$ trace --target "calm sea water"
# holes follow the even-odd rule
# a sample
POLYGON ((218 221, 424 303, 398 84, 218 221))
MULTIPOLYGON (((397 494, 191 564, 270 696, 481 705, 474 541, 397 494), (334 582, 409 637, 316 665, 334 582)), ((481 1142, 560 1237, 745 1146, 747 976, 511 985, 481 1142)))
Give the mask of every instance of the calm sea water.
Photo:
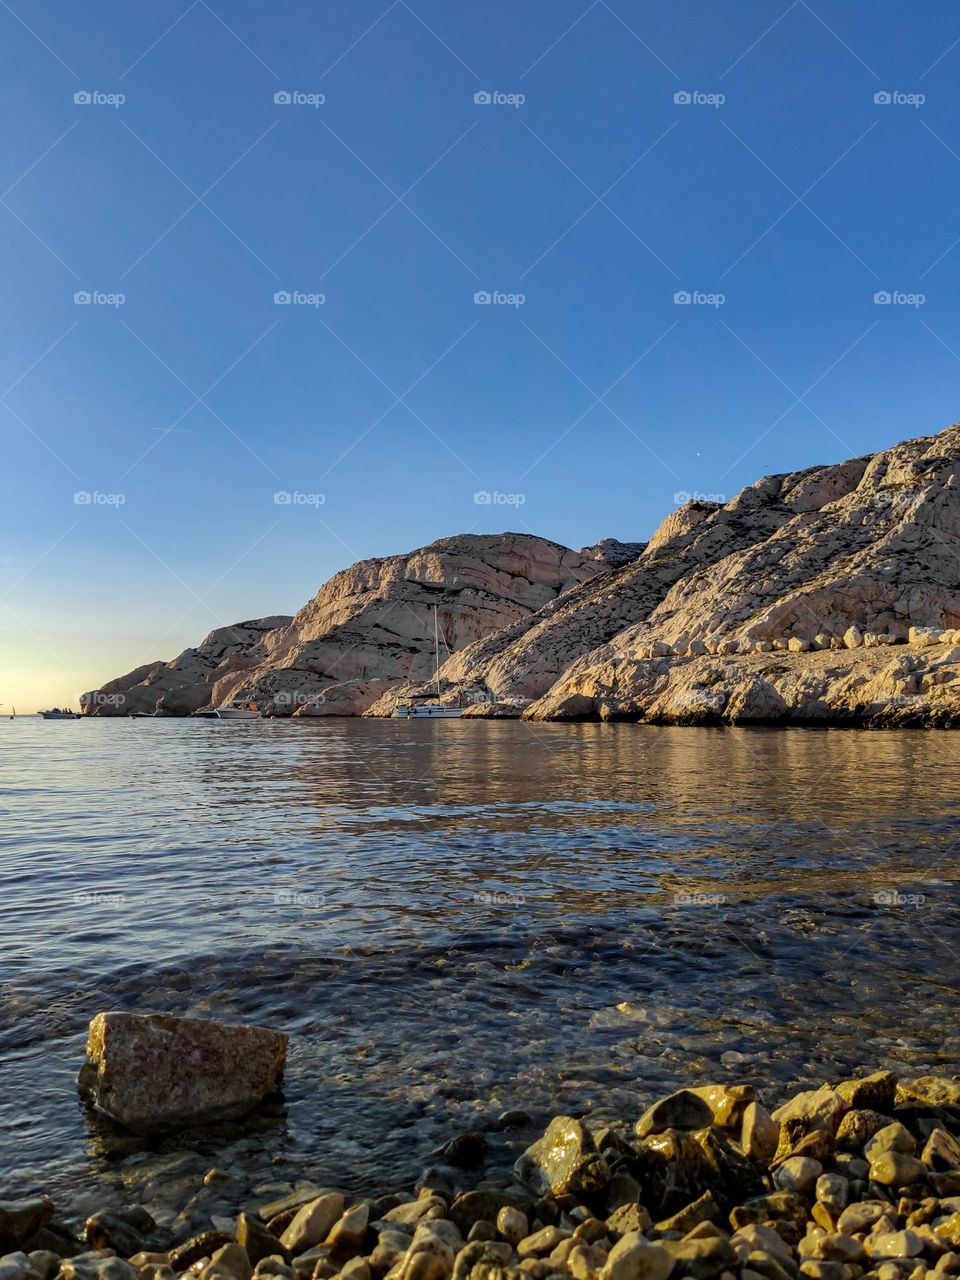
MULTIPOLYGON (((412 1183, 438 1144, 469 1127, 490 1130, 492 1167, 505 1169, 547 1116, 592 1110, 631 1122, 648 1099, 683 1082, 749 1078, 772 1096, 862 1064, 911 1071, 958 1070, 960 736, 942 733, 663 729, 624 725, 536 726, 516 723, 44 721, 0 721, 0 1168, 15 1171, 3 1191, 49 1190, 74 1214, 112 1198, 167 1203, 170 1221, 209 1166, 225 1167, 239 1190, 300 1177, 371 1190, 412 1183), (104 1137, 78 1106, 74 1083, 89 1017, 102 1008, 171 1011, 262 1022, 292 1034, 284 1106, 252 1123, 145 1148, 104 1137), (527 1109, 529 1129, 499 1133, 494 1118, 505 1108, 527 1109)), ((201 1226, 217 1206, 199 1198, 187 1213, 201 1226)))

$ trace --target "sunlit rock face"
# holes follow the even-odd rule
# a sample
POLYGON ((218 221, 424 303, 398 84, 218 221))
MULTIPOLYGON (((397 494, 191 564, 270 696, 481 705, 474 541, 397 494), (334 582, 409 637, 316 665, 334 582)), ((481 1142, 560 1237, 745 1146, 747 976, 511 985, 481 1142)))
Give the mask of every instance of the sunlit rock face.
POLYGON ((513 533, 446 538, 406 555, 360 562, 334 576, 293 619, 265 619, 219 630, 171 663, 151 663, 87 696, 86 711, 98 715, 153 709, 177 715, 242 697, 277 715, 388 715, 409 696, 435 692, 434 608, 443 641, 439 696, 469 708, 469 716, 632 719, 677 723, 795 719, 888 724, 950 723, 960 718, 956 653, 960 655, 960 498, 957 482, 960 425, 936 435, 912 440, 869 456, 760 479, 724 504, 693 500, 669 513, 646 544, 604 541, 575 552, 544 539, 513 533))

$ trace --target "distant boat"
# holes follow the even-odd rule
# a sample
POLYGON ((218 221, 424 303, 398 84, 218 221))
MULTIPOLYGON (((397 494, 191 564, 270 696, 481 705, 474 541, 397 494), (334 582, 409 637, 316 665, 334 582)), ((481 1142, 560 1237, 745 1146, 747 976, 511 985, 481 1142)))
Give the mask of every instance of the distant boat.
POLYGON ((406 703, 398 704, 393 713, 393 718, 445 719, 461 717, 463 710, 461 706, 444 705, 440 702, 441 686, 439 673, 440 663, 439 649, 440 635, 437 608, 434 604, 435 674, 437 689, 435 702, 424 702, 412 700, 406 703))
POLYGON ((393 718, 411 718, 436 719, 457 718, 461 716, 463 708, 455 706, 447 706, 434 703, 421 703, 411 702, 403 704, 398 704, 393 713, 393 718))
POLYGON ((215 709, 215 717, 222 720, 250 720, 262 718, 256 703, 244 703, 240 700, 235 700, 225 706, 215 709))
POLYGON ((37 713, 46 720, 57 720, 61 719, 76 720, 82 719, 80 714, 69 709, 65 708, 56 708, 48 710, 44 710, 37 713))
POLYGON ((156 711, 152 712, 142 712, 138 711, 129 713, 129 718, 158 718, 160 713, 156 711))

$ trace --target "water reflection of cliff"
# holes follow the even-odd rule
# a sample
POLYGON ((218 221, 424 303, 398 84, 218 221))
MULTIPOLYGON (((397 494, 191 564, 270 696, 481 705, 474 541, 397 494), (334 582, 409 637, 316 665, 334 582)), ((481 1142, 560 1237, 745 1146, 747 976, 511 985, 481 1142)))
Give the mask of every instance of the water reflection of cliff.
MULTIPOLYGON (((722 893, 728 905, 772 896, 873 895, 923 878, 954 879, 955 739, 946 734, 781 730, 703 730, 586 724, 567 726, 488 722, 409 723, 328 719, 318 723, 257 725, 242 737, 220 732, 207 736, 197 760, 196 783, 230 820, 238 837, 286 848, 286 887, 319 894, 340 912, 338 926, 430 923, 437 931, 470 926, 474 905, 488 906, 500 924, 564 913, 617 916, 644 908, 676 909, 722 893)), ((329 910, 314 920, 328 930, 333 922, 329 910)))

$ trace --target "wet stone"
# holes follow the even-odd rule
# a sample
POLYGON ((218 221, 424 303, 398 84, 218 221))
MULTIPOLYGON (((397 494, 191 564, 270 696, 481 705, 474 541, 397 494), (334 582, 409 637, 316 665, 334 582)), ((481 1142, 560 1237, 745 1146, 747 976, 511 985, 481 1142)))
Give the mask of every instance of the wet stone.
POLYGON ((871 1259, 880 1259, 891 1258, 895 1259, 915 1257, 922 1253, 924 1248, 924 1240, 913 1231, 905 1230, 870 1236, 865 1243, 865 1247, 871 1259))
POLYGON ((924 1179, 927 1171, 926 1167, 921 1161, 910 1155, 894 1150, 886 1150, 871 1162, 869 1176, 871 1181, 882 1186, 899 1188, 924 1179))
POLYGON ((610 1180, 610 1171, 606 1161, 596 1148, 593 1138, 579 1121, 569 1116, 560 1116, 551 1121, 543 1137, 526 1150, 516 1162, 515 1171, 518 1180, 537 1194, 584 1196, 602 1190, 610 1180))
POLYGON ((897 1077, 890 1071, 879 1071, 866 1076, 844 1080, 834 1086, 836 1092, 854 1109, 862 1109, 888 1113, 895 1105, 897 1089, 897 1077))
POLYGON ((710 1125, 713 1120, 713 1111, 705 1100, 690 1090, 680 1090, 656 1101, 636 1122, 635 1133, 638 1138, 644 1138, 653 1134, 661 1133, 668 1129, 681 1129, 696 1130, 710 1125))
POLYGON ((485 1135, 477 1130, 455 1136, 440 1149, 439 1153, 452 1165, 461 1169, 472 1169, 480 1167, 484 1163, 487 1145, 485 1135))
POLYGON ((221 1231, 208 1231, 195 1236, 170 1251, 169 1256, 170 1265, 177 1272, 185 1271, 203 1258, 211 1258, 218 1249, 232 1242, 231 1236, 221 1231))

